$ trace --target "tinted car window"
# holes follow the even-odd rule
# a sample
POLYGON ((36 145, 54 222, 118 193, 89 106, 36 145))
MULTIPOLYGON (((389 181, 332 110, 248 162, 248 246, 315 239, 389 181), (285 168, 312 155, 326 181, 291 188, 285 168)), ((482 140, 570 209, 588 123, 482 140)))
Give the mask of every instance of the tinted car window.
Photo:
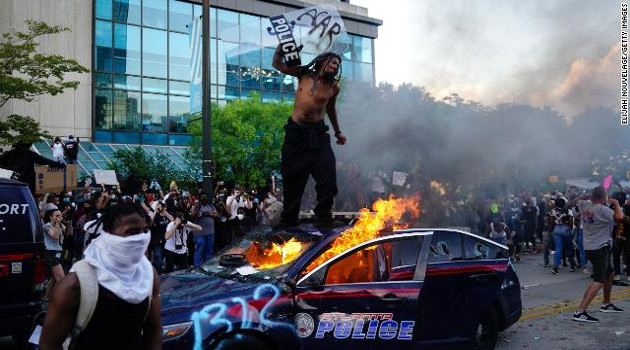
POLYGON ((371 282, 383 282, 412 280, 414 276, 417 258, 422 244, 422 237, 417 238, 393 241, 372 245, 357 251, 330 265, 325 276, 324 284, 366 283, 371 282))
POLYGON ((484 242, 480 240, 470 236, 464 236, 464 240, 465 260, 494 259, 507 258, 508 253, 506 249, 501 248, 489 243, 484 242))
POLYGON ((463 259, 462 248, 462 235, 456 232, 438 231, 433 234, 429 253, 428 262, 443 262, 454 261, 463 259))

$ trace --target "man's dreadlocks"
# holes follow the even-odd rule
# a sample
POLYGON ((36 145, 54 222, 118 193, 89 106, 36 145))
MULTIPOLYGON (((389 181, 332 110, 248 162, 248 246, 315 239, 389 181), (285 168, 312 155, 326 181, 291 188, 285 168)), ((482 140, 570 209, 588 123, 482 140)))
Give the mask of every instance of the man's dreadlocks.
POLYGON ((305 70, 305 74, 307 74, 315 80, 314 84, 311 88, 311 93, 313 94, 319 84, 318 77, 319 72, 326 69, 327 65, 330 63, 330 59, 334 58, 338 59, 340 63, 337 76, 327 75, 323 77, 328 83, 332 83, 337 84, 341 77, 342 69, 341 64, 342 60, 341 56, 333 52, 325 52, 315 57, 311 62, 304 66, 305 70))

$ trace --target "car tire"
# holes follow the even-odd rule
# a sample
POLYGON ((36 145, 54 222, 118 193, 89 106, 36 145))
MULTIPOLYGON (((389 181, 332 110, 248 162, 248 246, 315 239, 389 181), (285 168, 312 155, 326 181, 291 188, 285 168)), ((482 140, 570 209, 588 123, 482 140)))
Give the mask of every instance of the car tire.
POLYGON ((489 309, 483 316, 477 327, 477 331, 475 336, 474 345, 473 349, 478 350, 490 350, 494 349, 498 340, 499 326, 498 317, 496 312, 493 307, 489 309))
POLYGON ((269 344, 259 337, 249 334, 235 334, 219 341, 212 349, 221 350, 249 350, 253 349, 260 350, 272 350, 269 344))

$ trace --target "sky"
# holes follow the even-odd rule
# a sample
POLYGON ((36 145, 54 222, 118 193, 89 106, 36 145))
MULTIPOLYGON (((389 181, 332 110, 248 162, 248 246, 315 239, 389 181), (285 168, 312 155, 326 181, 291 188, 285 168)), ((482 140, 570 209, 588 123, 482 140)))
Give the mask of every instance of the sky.
POLYGON ((456 93, 465 99, 480 102, 491 107, 500 103, 521 103, 540 107, 549 106, 569 119, 589 108, 604 107, 619 110, 619 56, 620 48, 619 1, 573 0, 536 0, 518 1, 496 0, 350 0, 352 4, 368 8, 368 15, 383 20, 375 46, 376 82, 389 82, 396 86, 406 82, 423 87, 437 99, 456 93))

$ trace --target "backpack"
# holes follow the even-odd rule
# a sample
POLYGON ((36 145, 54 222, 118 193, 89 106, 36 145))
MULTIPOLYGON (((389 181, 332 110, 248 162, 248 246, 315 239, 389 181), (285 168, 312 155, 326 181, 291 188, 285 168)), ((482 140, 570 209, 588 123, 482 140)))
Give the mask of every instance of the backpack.
MULTIPOLYGON (((80 301, 79 308, 71 334, 72 338, 76 338, 86 327, 89 323, 97 304, 99 293, 99 286, 96 272, 93 266, 84 260, 78 260, 73 266, 73 270, 76 274, 80 285, 80 301)), ((148 298, 148 307, 144 319, 146 320, 151 306, 153 289, 151 287, 148 298)))

